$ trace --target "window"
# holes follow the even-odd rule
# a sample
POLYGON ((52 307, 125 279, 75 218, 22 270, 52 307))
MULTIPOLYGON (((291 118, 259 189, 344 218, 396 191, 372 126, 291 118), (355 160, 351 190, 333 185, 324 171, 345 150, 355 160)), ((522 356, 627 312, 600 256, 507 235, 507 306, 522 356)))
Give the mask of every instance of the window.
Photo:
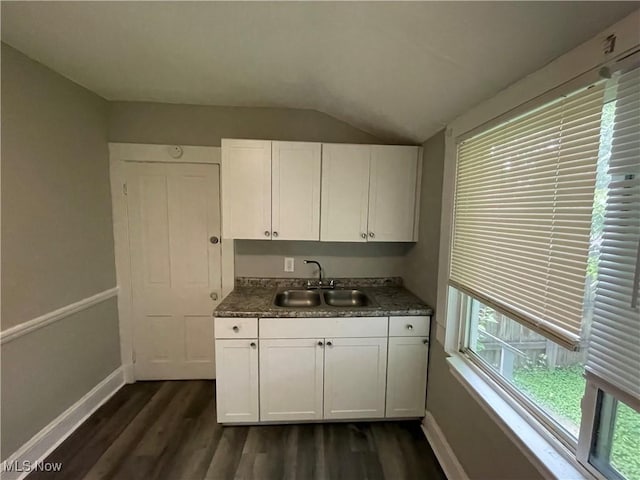
POLYGON ((595 466, 609 478, 640 479, 640 414, 627 405, 619 401, 612 396, 600 390, 598 394, 596 419, 595 428, 593 432, 593 444, 588 461, 595 466))
POLYGON ((461 326, 460 351, 493 380, 498 388, 530 413, 572 452, 586 468, 614 479, 640 480, 640 217, 640 69, 636 68, 596 83, 472 137, 459 141, 449 282, 461 326))

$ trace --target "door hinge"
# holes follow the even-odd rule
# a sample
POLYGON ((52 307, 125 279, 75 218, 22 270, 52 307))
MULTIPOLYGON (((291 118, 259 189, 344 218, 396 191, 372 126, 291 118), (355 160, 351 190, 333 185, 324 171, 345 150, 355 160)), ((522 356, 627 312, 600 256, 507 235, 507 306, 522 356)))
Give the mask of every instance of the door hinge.
POLYGON ((127 184, 125 183, 123 183, 123 194, 126 196, 128 192, 127 191, 127 184))

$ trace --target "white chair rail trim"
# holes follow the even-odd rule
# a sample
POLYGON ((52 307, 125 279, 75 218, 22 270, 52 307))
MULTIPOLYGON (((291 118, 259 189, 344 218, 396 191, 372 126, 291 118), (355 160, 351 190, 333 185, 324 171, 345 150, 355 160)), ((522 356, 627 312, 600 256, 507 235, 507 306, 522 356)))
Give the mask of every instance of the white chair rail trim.
POLYGON ((4 344, 22 336, 44 327, 78 312, 82 311, 111 298, 115 297, 118 292, 118 287, 113 287, 63 307, 7 329, 0 332, 0 344, 4 344))

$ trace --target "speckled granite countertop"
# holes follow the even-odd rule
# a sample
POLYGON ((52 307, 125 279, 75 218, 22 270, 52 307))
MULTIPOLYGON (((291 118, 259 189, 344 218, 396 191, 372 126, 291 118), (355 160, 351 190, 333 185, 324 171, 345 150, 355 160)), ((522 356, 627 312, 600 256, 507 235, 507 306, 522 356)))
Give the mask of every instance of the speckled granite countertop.
POLYGON ((433 310, 402 286, 402 281, 399 277, 370 279, 342 278, 336 280, 338 288, 347 288, 352 287, 360 289, 370 296, 377 304, 376 306, 358 307, 335 307, 324 305, 310 308, 278 307, 273 304, 274 296, 277 290, 285 287, 302 289, 306 279, 272 279, 238 278, 234 289, 218 306, 213 312, 214 316, 223 317, 261 317, 265 318, 284 317, 340 317, 432 315, 433 310))

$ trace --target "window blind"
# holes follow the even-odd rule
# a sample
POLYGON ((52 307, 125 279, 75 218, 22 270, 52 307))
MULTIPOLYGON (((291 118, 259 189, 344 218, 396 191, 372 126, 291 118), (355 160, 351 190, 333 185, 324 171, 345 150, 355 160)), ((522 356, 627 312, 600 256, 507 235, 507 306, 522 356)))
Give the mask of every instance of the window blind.
POLYGON ((580 339, 597 161, 604 87, 600 83, 538 109, 463 142, 458 146, 458 155, 450 277, 450 284, 566 347, 576 349, 580 339))
POLYGON ((612 395, 634 400, 636 409, 640 403, 640 313, 638 295, 640 268, 640 69, 636 69, 619 77, 615 108, 612 146, 608 172, 610 176, 598 270, 598 281, 590 336, 589 351, 586 369, 612 388, 612 395))

